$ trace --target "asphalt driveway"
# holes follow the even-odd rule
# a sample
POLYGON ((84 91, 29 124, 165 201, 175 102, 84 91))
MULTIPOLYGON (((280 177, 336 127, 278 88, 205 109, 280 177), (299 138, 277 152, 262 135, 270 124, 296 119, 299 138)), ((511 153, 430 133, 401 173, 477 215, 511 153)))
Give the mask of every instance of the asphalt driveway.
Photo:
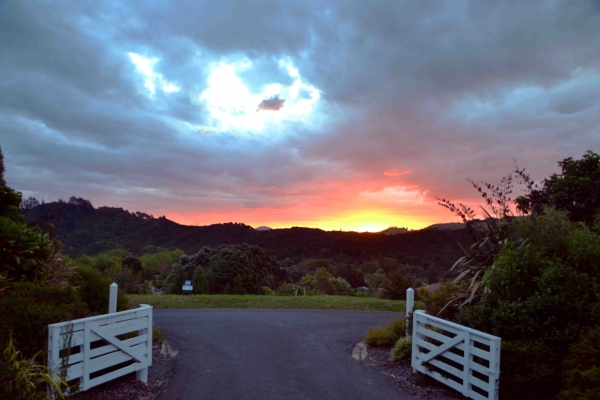
POLYGON ((401 400, 414 398, 394 387, 392 380, 371 368, 359 364, 350 355, 352 347, 360 340, 371 325, 385 324, 398 313, 388 312, 337 311, 317 310, 218 309, 217 309, 156 309, 153 322, 164 330, 168 338, 176 343, 180 351, 175 368, 175 373, 161 399, 266 399, 354 399, 401 400))

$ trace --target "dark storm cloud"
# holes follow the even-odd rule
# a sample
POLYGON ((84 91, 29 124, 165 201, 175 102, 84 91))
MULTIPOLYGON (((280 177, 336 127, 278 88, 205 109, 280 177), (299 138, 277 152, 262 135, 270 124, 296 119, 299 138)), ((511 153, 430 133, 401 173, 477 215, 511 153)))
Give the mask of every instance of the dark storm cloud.
POLYGON ((268 98, 263 100, 258 106, 257 111, 261 110, 270 111, 277 111, 284 107, 285 99, 280 99, 278 95, 268 98))
MULTIPOLYGON (((387 171, 413 171, 408 174, 387 173, 386 180, 397 179, 404 185, 416 185, 431 195, 462 198, 472 196, 464 178, 491 180, 510 170, 512 157, 522 160, 539 178, 556 171, 555 162, 567 156, 580 157, 587 148, 598 149, 600 118, 600 7, 593 1, 469 2, 465 1, 429 2, 352 1, 302 2, 272 0, 255 4, 233 1, 210 2, 94 3, 1 2, 0 11, 0 141, 6 155, 8 184, 39 197, 55 198, 76 195, 130 208, 143 203, 148 209, 218 207, 220 200, 244 206, 284 206, 288 200, 279 194, 286 188, 338 180, 380 178, 387 171), (294 81, 278 60, 289 59, 298 69, 303 80, 318 88, 322 97, 315 113, 330 118, 320 131, 286 123, 263 136, 234 132, 219 132, 203 127, 211 117, 199 95, 206 89, 211 66, 222 61, 235 62, 245 58, 253 65, 238 75, 251 91, 273 83, 289 86, 294 81), (149 96, 144 79, 128 57, 131 52, 156 61, 153 71, 181 90, 166 94, 157 83, 154 96, 149 96)), ((280 110, 284 100, 276 96, 259 104, 261 110, 280 110)), ((298 98, 312 98, 302 87, 298 98)))

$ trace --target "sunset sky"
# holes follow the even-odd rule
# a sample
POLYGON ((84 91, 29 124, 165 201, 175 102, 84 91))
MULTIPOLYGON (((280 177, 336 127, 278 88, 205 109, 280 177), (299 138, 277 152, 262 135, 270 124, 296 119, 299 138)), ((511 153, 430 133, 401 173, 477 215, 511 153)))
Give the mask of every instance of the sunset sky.
POLYGON ((0 1, 0 142, 5 156, 7 184, 25 195, 48 201, 75 196, 90 199, 95 206, 111 206, 160 215, 187 225, 233 222, 276 227, 305 226, 333 230, 379 231, 393 225, 415 229, 457 219, 437 203, 436 196, 475 205, 480 200, 466 179, 495 182, 511 170, 513 157, 538 180, 558 171, 557 161, 567 157, 580 158, 587 149, 600 151, 600 1, 295 1, 152 1, 134 2, 74 1, 0 1))

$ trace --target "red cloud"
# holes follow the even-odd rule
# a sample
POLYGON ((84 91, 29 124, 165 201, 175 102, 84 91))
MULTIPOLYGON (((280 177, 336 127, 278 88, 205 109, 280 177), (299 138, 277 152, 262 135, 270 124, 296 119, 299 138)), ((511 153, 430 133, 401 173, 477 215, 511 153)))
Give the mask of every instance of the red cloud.
POLYGON ((385 171, 384 170, 383 177, 393 177, 410 174, 413 171, 411 170, 403 170, 393 169, 389 169, 385 171))

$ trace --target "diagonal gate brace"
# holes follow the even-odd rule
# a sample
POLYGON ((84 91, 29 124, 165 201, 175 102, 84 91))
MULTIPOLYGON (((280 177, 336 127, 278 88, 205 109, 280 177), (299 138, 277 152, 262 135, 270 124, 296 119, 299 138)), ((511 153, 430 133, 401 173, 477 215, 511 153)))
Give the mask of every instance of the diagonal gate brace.
POLYGON ((95 333, 99 336, 125 353, 130 356, 137 361, 141 363, 147 363, 145 358, 134 353, 133 350, 118 339, 113 335, 108 332, 104 329, 96 325, 91 325, 90 330, 95 333))
POLYGON ((455 346, 464 340, 465 340, 466 336, 464 333, 459 333, 454 337, 444 343, 440 346, 426 354, 416 360, 417 365, 421 365, 424 363, 429 361, 435 357, 445 352, 451 348, 455 346))

